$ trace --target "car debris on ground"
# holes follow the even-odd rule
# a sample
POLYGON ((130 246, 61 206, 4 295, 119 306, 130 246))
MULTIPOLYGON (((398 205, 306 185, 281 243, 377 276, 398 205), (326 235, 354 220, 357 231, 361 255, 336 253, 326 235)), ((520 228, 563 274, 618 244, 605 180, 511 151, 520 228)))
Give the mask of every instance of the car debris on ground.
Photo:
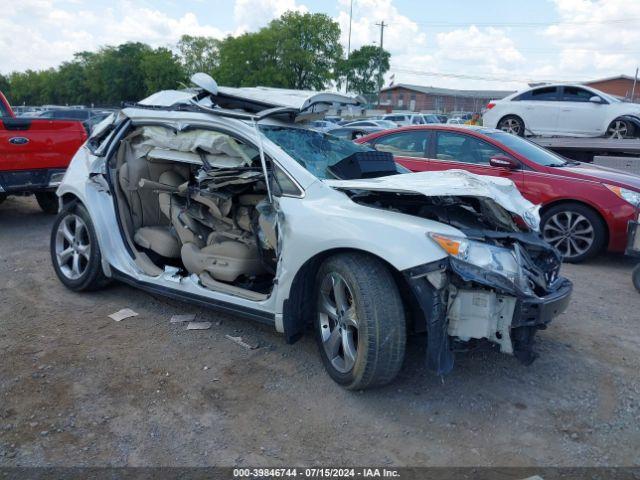
POLYGON ((252 350, 259 348, 259 346, 257 345, 252 345, 246 342, 239 336, 235 337, 230 335, 225 335, 225 339, 226 338, 239 345, 247 349, 252 350))
POLYGON ((191 321, 187 326, 187 330, 203 330, 210 329, 212 324, 210 323, 212 322, 197 322, 191 321))
POLYGON ((120 310, 109 315, 109 317, 113 319, 114 321, 119 322, 123 320, 131 317, 138 316, 138 313, 129 308, 125 308, 120 310))
POLYGON ((176 314, 171 317, 170 322, 172 324, 191 322, 195 320, 196 315, 194 314, 176 314))

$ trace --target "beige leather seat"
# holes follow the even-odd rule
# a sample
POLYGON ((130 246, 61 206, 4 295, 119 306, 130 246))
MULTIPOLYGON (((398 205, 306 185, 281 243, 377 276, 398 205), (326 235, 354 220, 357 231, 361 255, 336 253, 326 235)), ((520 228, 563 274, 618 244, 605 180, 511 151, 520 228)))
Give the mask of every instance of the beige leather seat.
POLYGON ((150 162, 143 158, 130 158, 119 170, 119 182, 129 206, 133 231, 133 237, 136 244, 167 258, 179 258, 181 246, 179 239, 171 225, 170 218, 170 193, 159 193, 153 189, 140 187, 140 180, 144 179, 173 186, 179 186, 187 180, 189 173, 188 166, 167 162, 150 162))

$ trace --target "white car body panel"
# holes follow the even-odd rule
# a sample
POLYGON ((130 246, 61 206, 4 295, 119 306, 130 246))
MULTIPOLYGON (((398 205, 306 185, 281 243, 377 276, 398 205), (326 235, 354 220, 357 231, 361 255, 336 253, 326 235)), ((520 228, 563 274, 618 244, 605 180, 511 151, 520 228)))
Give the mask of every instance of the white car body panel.
POLYGON ((483 125, 490 128, 497 128, 501 119, 508 115, 516 115, 523 120, 528 134, 539 135, 560 135, 582 137, 605 136, 608 127, 617 118, 628 115, 640 118, 640 105, 632 103, 622 102, 598 90, 582 85, 559 85, 546 85, 520 91, 508 96, 501 100, 493 100, 494 107, 486 110, 483 116, 483 125), (515 100, 513 99, 534 90, 550 87, 565 87, 576 88, 587 91, 602 99, 604 103, 598 103, 579 101, 551 100, 515 100))

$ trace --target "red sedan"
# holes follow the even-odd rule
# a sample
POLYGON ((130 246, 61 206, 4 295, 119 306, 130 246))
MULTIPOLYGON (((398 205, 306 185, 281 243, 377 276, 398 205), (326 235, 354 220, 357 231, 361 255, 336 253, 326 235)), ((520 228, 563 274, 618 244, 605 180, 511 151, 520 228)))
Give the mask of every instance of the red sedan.
POLYGON ((505 177, 513 181, 528 200, 541 206, 541 231, 544 238, 559 249, 566 261, 579 262, 594 256, 607 247, 608 251, 623 252, 626 246, 628 221, 637 219, 640 206, 640 176, 589 164, 567 160, 520 137, 501 131, 480 127, 464 127, 444 125, 424 125, 383 131, 358 139, 357 143, 367 143, 378 150, 392 153, 398 162, 412 171, 431 171, 453 169, 462 169, 476 174, 505 177))

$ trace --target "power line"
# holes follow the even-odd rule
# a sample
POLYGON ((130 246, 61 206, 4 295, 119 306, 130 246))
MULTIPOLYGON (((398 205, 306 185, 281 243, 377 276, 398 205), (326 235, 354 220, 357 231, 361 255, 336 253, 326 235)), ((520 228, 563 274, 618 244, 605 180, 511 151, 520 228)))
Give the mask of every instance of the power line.
MULTIPOLYGON (((451 22, 412 22, 421 26, 427 26, 436 28, 457 27, 468 27, 472 26, 483 27, 502 27, 525 28, 535 28, 562 25, 577 25, 622 24, 630 22, 640 22, 640 17, 631 17, 622 19, 579 21, 563 21, 541 22, 467 22, 463 23, 451 22)), ((392 25, 392 22, 387 25, 392 25)))
POLYGON ((462 74, 443 72, 417 70, 409 68, 394 65, 391 69, 393 72, 412 74, 418 76, 424 76, 444 78, 451 78, 469 80, 478 80, 496 82, 507 82, 530 83, 563 83, 569 81, 568 79, 563 80, 555 79, 541 79, 505 77, 486 74, 462 74))
MULTIPOLYGON (((506 47, 492 46, 483 46, 465 45, 458 48, 466 50, 478 50, 501 51, 516 49, 519 52, 547 54, 557 53, 559 48, 539 49, 533 49, 521 48, 515 45, 506 47)), ((623 50, 619 49, 613 50, 604 50, 592 47, 567 47, 561 46, 560 49, 564 51, 583 51, 591 53, 614 54, 618 54, 622 53, 629 54, 640 54, 640 50, 623 50)), ((442 50, 443 46, 420 46, 421 50, 442 50)))

